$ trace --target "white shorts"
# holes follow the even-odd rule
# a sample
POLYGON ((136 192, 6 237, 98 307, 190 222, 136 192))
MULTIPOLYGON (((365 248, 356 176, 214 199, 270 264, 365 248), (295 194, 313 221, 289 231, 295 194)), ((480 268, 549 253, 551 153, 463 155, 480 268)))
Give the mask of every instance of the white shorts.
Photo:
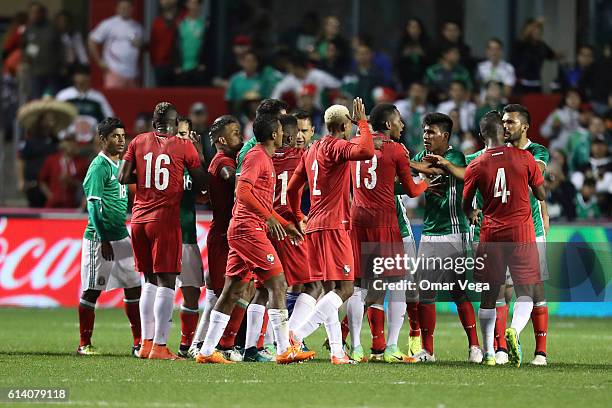
POLYGON ((204 276, 203 265, 200 250, 198 244, 182 244, 182 269, 177 278, 177 287, 195 287, 199 288, 204 286, 204 276))
POLYGON ((110 290, 118 288, 129 288, 141 286, 141 277, 139 273, 135 272, 134 260, 131 240, 129 236, 121 240, 109 242, 113 249, 114 257, 114 261, 107 261, 102 257, 101 242, 97 241, 93 241, 83 238, 82 243, 81 270, 81 287, 82 291, 89 290, 110 290))
MULTIPOLYGON (((539 257, 540 273, 541 280, 545 281, 549 279, 549 273, 547 265, 546 252, 546 236, 540 236, 536 237, 536 241, 538 250, 539 257)), ((506 274, 506 280, 505 285, 512 286, 513 282, 508 269, 507 269, 506 274)))
POLYGON ((444 262, 449 258, 454 259, 464 258, 468 255, 469 237, 469 233, 456 233, 458 234, 436 235, 422 235, 418 250, 418 258, 422 258, 422 262, 421 266, 417 271, 417 276, 419 280, 426 280, 430 282, 454 282, 460 277, 465 275, 466 270, 452 269, 447 269, 449 262, 444 262), (438 268, 441 264, 444 268, 438 268))

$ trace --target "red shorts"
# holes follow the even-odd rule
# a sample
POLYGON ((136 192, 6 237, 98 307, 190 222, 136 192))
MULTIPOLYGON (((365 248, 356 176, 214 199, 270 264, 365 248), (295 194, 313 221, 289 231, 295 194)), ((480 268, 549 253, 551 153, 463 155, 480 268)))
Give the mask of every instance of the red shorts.
POLYGON ((254 274, 257 280, 263 283, 272 277, 283 273, 282 265, 276 252, 266 234, 262 232, 238 238, 232 238, 228 239, 229 249, 225 276, 235 276, 240 277, 243 282, 247 282, 251 280, 254 274))
POLYGON ((138 272, 147 273, 180 273, 182 269, 182 237, 180 225, 176 228, 169 228, 164 224, 151 222, 149 223, 131 223, 132 240, 135 262, 135 268, 138 272))
POLYGON ((476 256, 476 260, 483 259, 483 267, 479 268, 477 262, 474 271, 474 279, 477 281, 497 286, 505 284, 506 279, 506 270, 509 270, 513 281, 515 285, 526 285, 539 283, 541 280, 538 248, 536 242, 501 242, 481 241, 478 246, 476 256))
POLYGON ((229 250, 229 246, 226 237, 217 237, 211 238, 210 233, 207 238, 208 268, 208 282, 212 286, 209 288, 215 291, 222 290, 224 285, 229 250))
POLYGON ((308 261, 310 276, 310 282, 321 281, 339 281, 354 280, 354 260, 349 230, 318 230, 306 234, 306 239, 305 241, 307 253, 310 254, 308 261))
MULTIPOLYGON (((403 243, 399 227, 362 227, 353 225, 351 232, 351 239, 354 256, 355 278, 377 279, 382 275, 373 275, 372 262, 374 257, 388 257, 395 258, 396 255, 404 255, 403 243), (362 252, 368 255, 362 256, 362 252)), ((390 270, 384 270, 382 277, 403 276, 407 273, 400 269, 394 269, 390 270)))
POLYGON ((305 243, 298 245, 293 245, 290 239, 288 238, 281 241, 273 240, 272 241, 281 262, 288 286, 299 284, 310 283, 310 279, 308 265, 308 257, 305 243))

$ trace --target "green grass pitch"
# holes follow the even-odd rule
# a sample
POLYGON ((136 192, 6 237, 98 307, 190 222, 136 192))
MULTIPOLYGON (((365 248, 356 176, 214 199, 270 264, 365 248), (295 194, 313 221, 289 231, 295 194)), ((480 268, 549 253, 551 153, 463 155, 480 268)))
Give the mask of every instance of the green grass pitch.
MULTIPOLYGON (((466 338, 455 315, 439 315, 436 331, 436 363, 431 365, 393 365, 374 363, 337 367, 329 365, 327 352, 319 350, 324 334, 321 328, 308 340, 308 344, 319 352, 317 359, 300 365, 280 366, 270 363, 250 364, 242 363, 231 366, 203 366, 191 361, 142 361, 129 357, 131 338, 126 319, 121 310, 98 310, 93 342, 104 355, 97 357, 79 357, 74 354, 78 341, 77 310, 59 309, 22 309, 0 308, 0 387, 64 387, 70 390, 69 404, 46 404, 50 406, 117 407, 350 407, 528 407, 569 406, 612 407, 612 319, 587 319, 551 318, 548 339, 549 367, 486 367, 467 364, 466 338)), ((528 325, 522 336, 525 359, 530 360, 533 350, 532 326, 528 325)), ((178 316, 176 316, 169 345, 176 352, 178 340, 178 316)), ((367 326, 362 335, 365 347, 369 345, 367 326)), ((407 334, 404 330, 399 341, 405 342, 407 334)), ((21 402, 12 406, 26 406, 21 402)))

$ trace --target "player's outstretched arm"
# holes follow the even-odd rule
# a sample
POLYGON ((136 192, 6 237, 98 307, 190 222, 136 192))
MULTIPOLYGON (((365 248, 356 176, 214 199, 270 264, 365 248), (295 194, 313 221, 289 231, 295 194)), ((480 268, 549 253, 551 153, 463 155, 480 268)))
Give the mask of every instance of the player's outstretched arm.
POLYGON ((407 156, 405 146, 396 143, 394 153, 395 153, 396 171, 397 174, 406 194, 410 197, 416 197, 423 193, 428 187, 429 181, 426 179, 417 184, 415 183, 410 170, 410 160, 407 156))
POLYGON ((206 188, 208 180, 208 174, 203 167, 194 167, 196 168, 187 169, 189 174, 193 181, 193 187, 192 187, 194 191, 202 191, 206 188))
POLYGON ((118 180, 120 184, 133 184, 137 183, 137 176, 135 172, 135 163, 131 161, 124 160, 121 161, 119 169, 118 180))
POLYGON ((353 119, 349 118, 354 124, 356 121, 359 128, 360 136, 359 144, 352 147, 348 159, 353 161, 370 159, 375 153, 374 144, 371 132, 370 132, 365 111, 365 107, 361 98, 355 98, 353 102, 353 119))
POLYGON ((441 168, 433 166, 431 163, 418 162, 414 161, 410 161, 410 167, 420 173, 433 176, 438 175, 446 175, 447 171, 441 168))
POLYGON ((450 174, 459 180, 464 180, 465 171, 466 167, 458 166, 441 156, 433 154, 429 154, 424 156, 423 160, 443 168, 447 170, 450 174))

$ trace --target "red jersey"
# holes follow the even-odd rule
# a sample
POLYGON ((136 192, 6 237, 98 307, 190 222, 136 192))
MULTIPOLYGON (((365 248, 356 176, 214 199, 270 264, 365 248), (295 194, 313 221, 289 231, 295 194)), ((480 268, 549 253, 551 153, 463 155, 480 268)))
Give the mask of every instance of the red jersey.
POLYGON ((180 205, 183 192, 183 177, 185 169, 193 169, 201 166, 198 153, 191 141, 172 136, 164 135, 153 132, 137 135, 129 144, 123 160, 135 163, 137 178, 136 192, 131 221, 133 223, 144 223, 158 221, 174 225, 179 223, 180 205))
POLYGON ((273 163, 276 176, 276 180, 274 206, 274 210, 280 215, 287 220, 293 219, 293 215, 287 199, 287 191, 288 183, 301 160, 304 150, 292 147, 286 147, 277 150, 272 158, 273 163))
MULTIPOLYGON (((243 162, 239 182, 246 182, 253 186, 252 193, 262 206, 266 210, 271 213, 273 208, 275 183, 276 179, 272 159, 261 144, 257 144, 246 155, 243 162)), ((267 226, 264 219, 247 208, 240 199, 236 199, 233 209, 230 223, 228 231, 228 238, 234 238, 262 231, 267 232, 267 226)))
POLYGON ((351 150, 356 145, 348 141, 327 135, 313 144, 303 156, 295 172, 301 176, 308 179, 310 194, 311 205, 308 217, 306 232, 321 230, 350 229, 350 210, 349 206, 350 190, 350 166, 349 159, 351 150))
POLYGON ((82 183, 87 173, 88 163, 86 159, 79 157, 68 158, 61 153, 56 153, 47 157, 39 173, 39 181, 45 183, 51 192, 51 196, 46 202, 45 207, 50 208, 74 208, 78 207, 80 203, 78 199, 78 185, 77 181, 82 183), (72 179, 72 183, 67 182, 66 179, 72 179))
POLYGON ((527 151, 512 147, 502 146, 486 150, 480 157, 471 162, 466 168, 463 195, 463 200, 472 200, 477 188, 481 192, 483 199, 483 218, 481 230, 481 241, 487 241, 485 237, 493 235, 507 241, 528 242, 535 242, 535 233, 532 220, 529 196, 530 192, 529 187, 537 187, 544 183, 544 179, 532 155, 527 151))
POLYGON ((225 166, 236 170, 236 163, 235 158, 227 155, 223 151, 218 151, 213 158, 208 168, 209 176, 209 197, 213 215, 209 235, 212 238, 218 238, 226 235, 232 216, 232 210, 234 203, 234 182, 225 180, 221 176, 221 171, 225 166))
MULTIPOLYGON (((396 174, 402 181, 412 177, 409 163, 404 146, 391 140, 387 136, 377 133, 372 137, 382 138, 383 142, 381 147, 370 160, 351 162, 353 186, 353 204, 351 214, 353 224, 357 226, 369 227, 392 226, 398 226, 394 189, 396 174)), ((350 141, 354 143, 359 143, 360 137, 350 141)))

